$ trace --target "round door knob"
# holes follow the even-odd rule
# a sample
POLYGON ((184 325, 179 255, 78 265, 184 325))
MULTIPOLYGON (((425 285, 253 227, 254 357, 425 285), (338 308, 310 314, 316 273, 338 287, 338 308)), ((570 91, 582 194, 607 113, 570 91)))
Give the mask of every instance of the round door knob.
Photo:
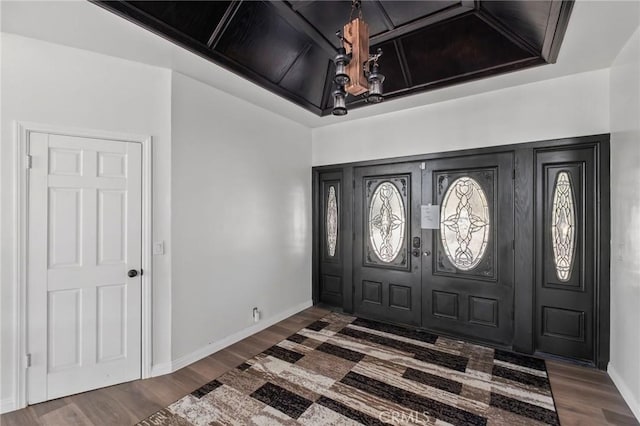
POLYGON ((128 271, 128 276, 132 278, 137 276, 138 275, 138 271, 134 269, 132 269, 128 271))
POLYGON ((425 256, 430 256, 431 254, 432 253, 428 250, 426 251, 424 251, 423 254, 425 256))

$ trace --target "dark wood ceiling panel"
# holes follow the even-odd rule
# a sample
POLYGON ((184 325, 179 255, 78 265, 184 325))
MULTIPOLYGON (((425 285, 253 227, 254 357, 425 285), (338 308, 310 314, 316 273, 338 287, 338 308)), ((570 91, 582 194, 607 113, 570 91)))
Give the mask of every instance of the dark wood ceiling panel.
POLYGON ((333 82, 333 77, 335 74, 335 65, 333 61, 334 60, 330 60, 327 75, 325 80, 325 84, 322 103, 322 111, 320 115, 325 115, 330 112, 333 106, 333 102, 332 93, 335 89, 335 85, 333 82))
POLYGON ((300 56, 309 48, 310 41, 308 37, 294 28, 278 15, 275 9, 266 2, 250 1, 243 3, 231 22, 227 30, 221 37, 216 47, 216 51, 263 76, 272 82, 276 83, 280 81, 296 60, 300 56))
POLYGON ((542 48, 549 19, 552 2, 551 0, 546 1, 531 0, 527 1, 515 1, 510 2, 502 1, 481 2, 480 10, 491 15, 501 23, 525 40, 535 49, 539 51, 542 48))
POLYGON ((432 26, 416 32, 401 39, 414 84, 421 85, 475 72, 532 57, 529 52, 520 48, 503 35, 489 26, 475 15, 467 15, 443 24, 432 26))
POLYGON ((316 75, 327 71, 329 66, 329 59, 324 51, 318 47, 310 47, 293 65, 283 78, 280 85, 287 90, 298 94, 320 108, 322 105, 323 94, 325 83, 325 77, 321 78, 315 78, 316 75))
POLYGON ((404 1, 384 0, 380 2, 395 27, 400 26, 421 18, 434 14, 450 7, 460 6, 461 1, 449 1, 445 0, 439 1, 424 1, 420 2, 412 1, 404 1))
MULTIPOLYGON (((415 0, 362 0, 363 17, 370 27, 371 53, 379 46, 385 51, 380 60, 382 74, 386 76, 384 90, 386 98, 393 98, 556 61, 573 5, 573 0, 415 0)), ((206 58, 319 115, 331 113, 335 48, 340 44, 334 33, 347 23, 351 9, 351 0, 316 0, 264 1, 244 0, 220 1, 167 1, 89 0, 201 56, 206 58)), ((348 96, 347 101, 351 108, 365 105, 364 98, 348 96)))
POLYGON ((274 7, 280 16, 284 19, 291 25, 307 35, 312 41, 327 52, 331 57, 335 56, 337 52, 337 48, 319 32, 317 28, 313 26, 303 17, 294 10, 288 3, 277 1, 273 1, 269 4, 274 7))
POLYGON ((130 4, 140 10, 152 16, 166 24, 202 43, 206 44, 220 21, 231 2, 232 1, 216 1, 212 2, 194 1, 131 1, 130 4))
MULTIPOLYGON (((317 1, 303 2, 296 11, 309 22, 312 26, 316 27, 321 34, 336 47, 339 47, 339 41, 335 34, 337 30, 341 30, 348 21, 351 9, 351 2, 348 0, 329 0, 325 1, 317 1)), ((363 2, 362 8, 363 18, 369 26, 369 34, 373 35, 385 32, 389 30, 384 19, 379 13, 376 7, 368 2, 363 2)), ((357 14, 352 17, 357 17, 357 14)))

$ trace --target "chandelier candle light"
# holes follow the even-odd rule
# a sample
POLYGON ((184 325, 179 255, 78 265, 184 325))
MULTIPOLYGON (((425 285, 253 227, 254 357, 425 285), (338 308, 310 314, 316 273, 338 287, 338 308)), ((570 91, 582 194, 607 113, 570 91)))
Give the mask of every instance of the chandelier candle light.
POLYGON ((333 115, 347 115, 346 100, 347 93, 356 96, 363 95, 368 103, 380 103, 383 99, 383 84, 385 77, 380 73, 378 61, 383 52, 380 48, 374 55, 369 55, 369 37, 368 26, 363 19, 360 0, 352 0, 350 20, 341 31, 336 32, 337 37, 341 40, 341 45, 334 60, 336 70, 334 81, 337 87, 333 94, 334 102, 333 115), (358 10, 358 17, 351 19, 355 10, 358 10))

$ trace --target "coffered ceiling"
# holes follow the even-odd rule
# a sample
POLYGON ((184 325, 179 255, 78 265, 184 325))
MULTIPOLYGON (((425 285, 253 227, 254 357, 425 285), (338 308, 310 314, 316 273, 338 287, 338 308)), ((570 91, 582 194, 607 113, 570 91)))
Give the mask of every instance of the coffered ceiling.
POLYGON ((349 115, 339 117, 330 115, 321 116, 269 90, 205 57, 202 53, 196 54, 158 34, 85 0, 68 0, 22 1, 1 0, 0 5, 0 27, 3 37, 26 37, 125 60, 182 74, 242 100, 296 122, 308 128, 317 128, 376 117, 381 119, 406 110, 446 102, 465 97, 561 78, 569 84, 575 75, 609 68, 620 50, 640 24, 640 1, 592 0, 576 0, 572 8, 569 22, 556 63, 497 74, 492 77, 463 81, 458 84, 443 86, 406 96, 396 96, 381 103, 360 108, 349 108, 349 115))
MULTIPOLYGON (((384 53, 380 60, 381 70, 386 76, 384 97, 392 99, 493 75, 556 62, 574 1, 545 0, 537 1, 470 1, 426 0, 412 1, 372 0, 362 2, 363 17, 370 27, 371 51, 382 48, 384 53)), ((95 1, 98 5, 127 19, 319 115, 329 114, 332 106, 333 59, 339 42, 334 33, 348 21, 351 7, 351 0, 319 1, 252 1, 234 0, 230 1, 95 1)), ((349 109, 365 105, 363 98, 348 96, 349 109)))

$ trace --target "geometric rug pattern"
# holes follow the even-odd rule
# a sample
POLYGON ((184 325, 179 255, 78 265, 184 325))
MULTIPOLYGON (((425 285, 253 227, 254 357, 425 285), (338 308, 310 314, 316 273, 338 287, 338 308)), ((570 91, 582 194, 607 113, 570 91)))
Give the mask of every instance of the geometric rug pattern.
POLYGON ((335 313, 331 313, 146 419, 137 424, 143 426, 255 425, 406 425, 559 425, 544 360, 481 346, 424 332, 335 313))

